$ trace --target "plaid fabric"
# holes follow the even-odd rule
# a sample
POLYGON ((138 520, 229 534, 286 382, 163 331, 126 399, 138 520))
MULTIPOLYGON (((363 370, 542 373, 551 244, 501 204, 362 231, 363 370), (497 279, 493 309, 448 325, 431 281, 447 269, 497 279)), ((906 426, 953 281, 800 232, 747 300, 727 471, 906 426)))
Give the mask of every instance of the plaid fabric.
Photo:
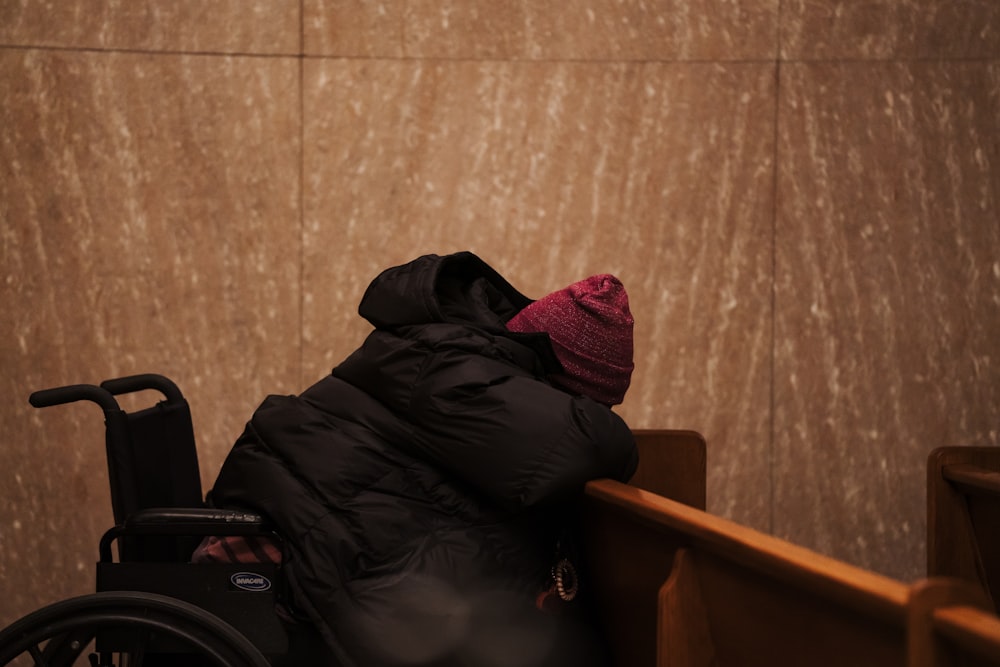
POLYGON ((191 561, 197 563, 211 562, 234 563, 280 563, 282 559, 282 553, 276 542, 270 538, 263 536, 227 536, 221 537, 211 536, 204 539, 194 552, 191 561))

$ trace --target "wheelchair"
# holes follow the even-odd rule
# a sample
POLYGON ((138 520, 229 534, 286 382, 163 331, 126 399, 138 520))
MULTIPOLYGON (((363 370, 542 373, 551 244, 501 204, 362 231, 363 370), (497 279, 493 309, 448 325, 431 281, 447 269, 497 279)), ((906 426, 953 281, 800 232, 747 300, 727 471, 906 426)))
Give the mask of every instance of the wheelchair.
POLYGON ((165 666, 282 667, 289 665, 336 665, 325 644, 308 622, 296 619, 292 602, 287 599, 281 563, 191 563, 191 554, 205 536, 262 536, 283 544, 264 518, 256 513, 208 508, 204 502, 189 404, 175 383, 162 375, 144 374, 108 380, 98 385, 79 384, 37 391, 30 396, 30 404, 38 408, 91 400, 104 410, 107 460, 114 524, 99 540, 95 593, 57 602, 24 616, 0 632, 0 664, 109 667, 165 666), (150 407, 126 413, 116 397, 153 390, 164 398, 150 407))

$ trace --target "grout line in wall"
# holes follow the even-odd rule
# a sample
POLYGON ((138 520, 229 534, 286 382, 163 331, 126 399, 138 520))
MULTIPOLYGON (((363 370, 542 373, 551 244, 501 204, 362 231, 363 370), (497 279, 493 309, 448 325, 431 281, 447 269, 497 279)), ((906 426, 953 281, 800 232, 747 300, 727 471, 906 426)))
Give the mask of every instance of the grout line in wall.
POLYGON ((298 348, 298 386, 302 386, 305 380, 305 281, 306 277, 305 266, 306 223, 305 218, 305 129, 304 94, 304 0, 299 1, 299 42, 298 65, 298 101, 299 163, 298 186, 299 231, 298 295, 299 299, 298 348))
POLYGON ((770 65, 776 62, 788 65, 907 63, 940 64, 947 63, 990 64, 1000 62, 1000 58, 992 56, 974 57, 885 57, 783 58, 708 59, 600 58, 589 59, 573 58, 557 58, 535 59, 511 57, 479 58, 361 56, 338 54, 306 54, 302 48, 297 52, 260 53, 233 51, 199 51, 110 48, 65 46, 10 44, 0 43, 0 50, 23 51, 44 51, 107 54, 218 57, 267 58, 296 58, 300 60, 331 60, 397 62, 456 63, 541 64, 611 65, 770 65))
POLYGON ((777 309, 777 227, 779 190, 778 185, 779 172, 780 116, 781 60, 774 60, 774 105, 772 127, 773 136, 772 161, 772 199, 771 222, 771 280, 769 380, 768 472, 769 486, 769 507, 768 532, 774 535, 775 525, 776 481, 775 477, 776 449, 776 396, 775 385, 776 379, 777 309))
POLYGON ((775 383, 776 379, 776 353, 777 268, 777 236, 779 148, 779 124, 781 65, 781 54, 782 50, 781 33, 783 1, 778 0, 774 39, 775 48, 774 57, 774 105, 772 121, 772 198, 770 246, 771 256, 770 330, 769 377, 768 450, 768 533, 773 535, 775 531, 776 517, 775 505, 776 501, 776 481, 775 477, 776 447, 776 421, 775 417, 776 399, 775 383))
POLYGON ((42 51, 105 54, 137 55, 152 56, 185 56, 216 57, 279 58, 300 57, 302 54, 282 52, 269 53, 230 51, 200 51, 161 49, 109 48, 73 46, 34 45, 8 44, 0 43, 0 50, 23 51, 42 51))

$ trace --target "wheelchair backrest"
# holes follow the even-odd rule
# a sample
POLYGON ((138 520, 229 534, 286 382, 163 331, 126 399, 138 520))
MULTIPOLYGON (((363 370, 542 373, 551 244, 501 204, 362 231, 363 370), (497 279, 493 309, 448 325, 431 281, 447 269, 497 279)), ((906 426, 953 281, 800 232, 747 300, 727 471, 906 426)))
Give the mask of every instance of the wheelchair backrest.
MULTIPOLYGON (((106 440, 112 501, 117 524, 137 511, 152 508, 195 508, 204 506, 196 447, 189 404, 174 383, 163 376, 142 375, 103 382, 101 387, 115 395, 153 389, 163 394, 165 399, 150 407, 129 413, 120 409, 110 413, 106 411, 106 440)), ((173 537, 134 537, 121 540, 119 546, 121 560, 165 561, 186 560, 197 542, 193 538, 173 537)))
MULTIPOLYGON (((204 506, 197 454, 190 409, 176 384, 162 375, 144 374, 108 380, 99 385, 73 385, 35 392, 29 400, 36 408, 83 400, 95 402, 105 411, 106 449, 112 507, 115 523, 120 525, 136 511, 153 508, 196 508, 204 506), (148 390, 158 391, 165 399, 150 407, 129 413, 121 408, 115 397, 148 390)), ((188 538, 130 537, 119 542, 121 560, 186 560, 196 544, 188 538)))

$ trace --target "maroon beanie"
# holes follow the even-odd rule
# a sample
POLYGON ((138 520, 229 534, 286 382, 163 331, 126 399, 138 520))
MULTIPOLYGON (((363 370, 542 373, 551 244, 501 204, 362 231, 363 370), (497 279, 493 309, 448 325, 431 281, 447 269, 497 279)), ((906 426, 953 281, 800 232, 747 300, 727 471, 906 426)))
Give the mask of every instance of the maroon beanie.
POLYGON ((507 329, 516 332, 548 332, 555 353, 564 368, 564 373, 551 376, 553 383, 609 406, 621 403, 628 388, 633 368, 633 321, 625 288, 617 278, 609 274, 591 276, 528 305, 507 323, 507 329))

